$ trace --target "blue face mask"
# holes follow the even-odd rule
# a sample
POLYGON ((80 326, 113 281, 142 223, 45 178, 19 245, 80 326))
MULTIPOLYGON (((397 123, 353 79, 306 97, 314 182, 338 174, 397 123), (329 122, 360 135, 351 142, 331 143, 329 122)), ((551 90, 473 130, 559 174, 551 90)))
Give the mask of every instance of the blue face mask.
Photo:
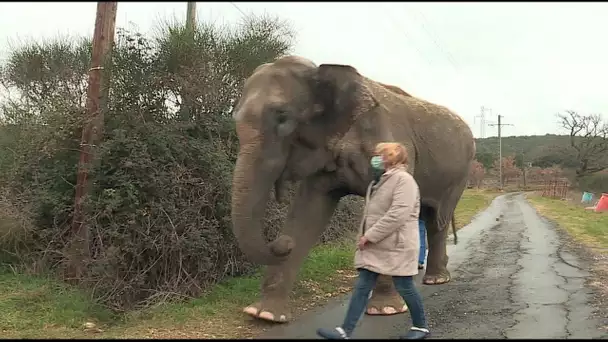
POLYGON ((376 170, 384 170, 384 163, 381 156, 373 156, 370 161, 371 166, 376 170))

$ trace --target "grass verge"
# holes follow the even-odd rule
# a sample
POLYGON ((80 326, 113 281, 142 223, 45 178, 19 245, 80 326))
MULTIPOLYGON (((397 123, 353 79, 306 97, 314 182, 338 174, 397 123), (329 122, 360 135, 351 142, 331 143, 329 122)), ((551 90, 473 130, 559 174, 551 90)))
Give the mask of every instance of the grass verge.
POLYGON ((576 240, 591 248, 606 251, 608 250, 608 213, 596 213, 590 210, 585 210, 583 207, 564 201, 542 197, 534 194, 529 194, 527 197, 531 204, 538 210, 540 214, 556 222, 572 236, 576 240))
MULTIPOLYGON (((91 303, 90 299, 77 290, 47 277, 16 274, 9 269, 0 269, 0 329, 2 338, 250 338, 256 336, 272 325, 252 319, 241 313, 242 308, 258 299, 261 273, 248 277, 229 279, 217 285, 201 297, 178 303, 169 303, 119 316, 114 315, 107 310, 91 303), (84 328, 86 322, 95 324, 84 328)), ((299 274, 299 278, 291 296, 294 318, 312 308, 324 304, 330 299, 350 291, 355 273, 352 267, 354 248, 354 237, 338 242, 318 246, 313 249, 299 274)), ((489 191, 469 189, 465 192, 456 210, 458 229, 467 224, 476 213, 485 208, 498 193, 489 191)))
POLYGON ((456 228, 460 229, 469 223, 476 214, 489 206, 493 199, 502 193, 493 190, 479 189, 467 189, 461 198, 455 211, 455 218, 456 228))
MULTIPOLYGON (((107 310, 94 304, 78 290, 46 277, 21 275, 5 268, 0 271, 0 330, 3 338, 241 338, 254 337, 270 325, 246 317, 241 312, 242 308, 258 298, 261 272, 252 276, 229 279, 215 286, 207 293, 198 298, 179 303, 167 303, 144 310, 132 312, 120 317, 113 315, 107 310), (83 325, 87 322, 95 324, 87 328, 83 325)), ((302 309, 296 315, 312 307, 323 304, 331 298, 343 293, 349 292, 354 274, 352 267, 354 248, 354 239, 350 238, 339 242, 320 245, 312 250, 299 275, 299 280, 292 293, 292 306, 302 309)))

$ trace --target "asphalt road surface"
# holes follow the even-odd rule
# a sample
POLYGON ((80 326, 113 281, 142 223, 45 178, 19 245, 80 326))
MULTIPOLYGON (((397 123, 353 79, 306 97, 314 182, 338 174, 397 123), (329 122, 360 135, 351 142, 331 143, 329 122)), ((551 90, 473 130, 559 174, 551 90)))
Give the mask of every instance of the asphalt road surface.
MULTIPOLYGON (((448 243, 449 266, 453 279, 448 285, 420 286, 433 338, 608 338, 608 332, 599 328, 606 325, 606 318, 594 312, 592 292, 585 285, 585 281, 590 275, 584 262, 562 243, 562 238, 551 223, 540 217, 521 194, 507 194, 496 198, 487 209, 476 217, 473 222, 458 232, 459 244, 448 243)), ((316 329, 320 327, 333 327, 341 325, 350 296, 346 296, 302 316, 297 320, 288 324, 273 327, 259 338, 282 338, 293 339, 316 338, 316 329)), ((363 316, 352 338, 394 338, 410 329, 410 313, 391 316, 363 316)), ((420 285, 422 273, 416 276, 420 285)))

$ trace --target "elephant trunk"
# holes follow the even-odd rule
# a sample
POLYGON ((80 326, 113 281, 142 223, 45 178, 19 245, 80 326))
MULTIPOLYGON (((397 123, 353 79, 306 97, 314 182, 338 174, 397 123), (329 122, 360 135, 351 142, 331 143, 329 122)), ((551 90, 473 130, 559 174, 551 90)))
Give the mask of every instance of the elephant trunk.
POLYGON ((283 235, 270 243, 266 242, 263 231, 262 222, 270 196, 270 192, 274 183, 279 177, 283 168, 283 163, 273 162, 257 156, 259 149, 255 146, 241 146, 233 176, 232 195, 232 227, 240 249, 250 261, 260 264, 267 265, 277 264, 283 261, 290 253, 294 246, 294 242, 290 237, 283 235))

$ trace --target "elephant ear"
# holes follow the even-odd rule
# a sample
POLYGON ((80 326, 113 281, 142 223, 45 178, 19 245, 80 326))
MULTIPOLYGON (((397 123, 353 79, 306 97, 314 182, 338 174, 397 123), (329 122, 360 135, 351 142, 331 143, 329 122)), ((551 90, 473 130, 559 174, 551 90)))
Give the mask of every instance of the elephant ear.
POLYGON ((332 135, 341 135, 347 132, 359 115, 373 109, 379 105, 369 88, 365 84, 363 78, 353 66, 332 64, 322 64, 316 69, 312 78, 312 91, 315 103, 315 108, 312 119, 318 124, 322 125, 325 129, 327 134, 332 135))

